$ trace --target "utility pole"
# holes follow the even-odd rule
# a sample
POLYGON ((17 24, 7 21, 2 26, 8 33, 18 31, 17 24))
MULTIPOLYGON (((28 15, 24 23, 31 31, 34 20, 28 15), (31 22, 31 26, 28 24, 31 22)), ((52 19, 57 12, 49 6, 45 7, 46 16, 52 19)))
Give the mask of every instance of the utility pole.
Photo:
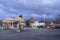
POLYGON ((45 27, 45 22, 46 14, 43 14, 44 20, 44 29, 45 27))

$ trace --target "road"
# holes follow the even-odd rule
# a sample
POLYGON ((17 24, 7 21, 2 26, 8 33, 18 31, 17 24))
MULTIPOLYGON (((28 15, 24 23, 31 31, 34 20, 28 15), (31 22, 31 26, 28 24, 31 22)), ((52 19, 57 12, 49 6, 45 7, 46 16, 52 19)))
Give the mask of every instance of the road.
POLYGON ((11 31, 12 30, 4 31, 0 32, 0 40, 60 40, 60 29, 45 29, 39 28, 41 29, 25 29, 24 32, 17 32, 13 30, 11 31))

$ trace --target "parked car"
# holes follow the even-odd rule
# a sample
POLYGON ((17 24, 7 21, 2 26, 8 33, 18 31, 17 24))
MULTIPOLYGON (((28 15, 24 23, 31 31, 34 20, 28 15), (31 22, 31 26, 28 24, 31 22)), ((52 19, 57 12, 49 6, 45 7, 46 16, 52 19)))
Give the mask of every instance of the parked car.
POLYGON ((55 27, 56 29, 60 29, 60 25, 56 25, 55 27))

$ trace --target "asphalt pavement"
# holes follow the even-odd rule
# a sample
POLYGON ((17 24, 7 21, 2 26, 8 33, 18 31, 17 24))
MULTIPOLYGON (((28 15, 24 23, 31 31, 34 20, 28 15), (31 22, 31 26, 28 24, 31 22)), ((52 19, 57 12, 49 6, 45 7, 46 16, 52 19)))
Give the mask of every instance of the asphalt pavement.
POLYGON ((9 30, 5 31, 7 30, 3 31, 0 31, 0 40, 60 40, 60 29, 45 29, 41 28, 37 29, 25 28, 23 32, 16 32, 16 30, 9 30))

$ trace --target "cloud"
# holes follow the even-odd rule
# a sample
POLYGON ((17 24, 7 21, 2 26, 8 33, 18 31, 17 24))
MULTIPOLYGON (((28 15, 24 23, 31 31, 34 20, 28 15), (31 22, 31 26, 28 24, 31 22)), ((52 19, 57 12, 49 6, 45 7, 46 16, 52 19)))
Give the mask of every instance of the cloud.
MULTIPOLYGON (((19 16, 21 14, 22 14, 24 18, 32 16, 36 17, 41 18, 43 14, 47 14, 47 16, 52 16, 50 17, 46 17, 48 18, 52 18, 56 17, 56 15, 60 14, 60 4, 59 6, 60 0, 0 0, 0 13, 1 15, 0 16, 9 17, 12 17, 10 16, 14 17, 19 16), (6 15, 7 13, 7 16, 6 15), (54 15, 55 15, 55 16, 54 17, 54 15)), ((2 18, 4 17, 0 17, 2 18)))
POLYGON ((43 5, 53 5, 55 2, 55 0, 42 0, 41 3, 43 5))

